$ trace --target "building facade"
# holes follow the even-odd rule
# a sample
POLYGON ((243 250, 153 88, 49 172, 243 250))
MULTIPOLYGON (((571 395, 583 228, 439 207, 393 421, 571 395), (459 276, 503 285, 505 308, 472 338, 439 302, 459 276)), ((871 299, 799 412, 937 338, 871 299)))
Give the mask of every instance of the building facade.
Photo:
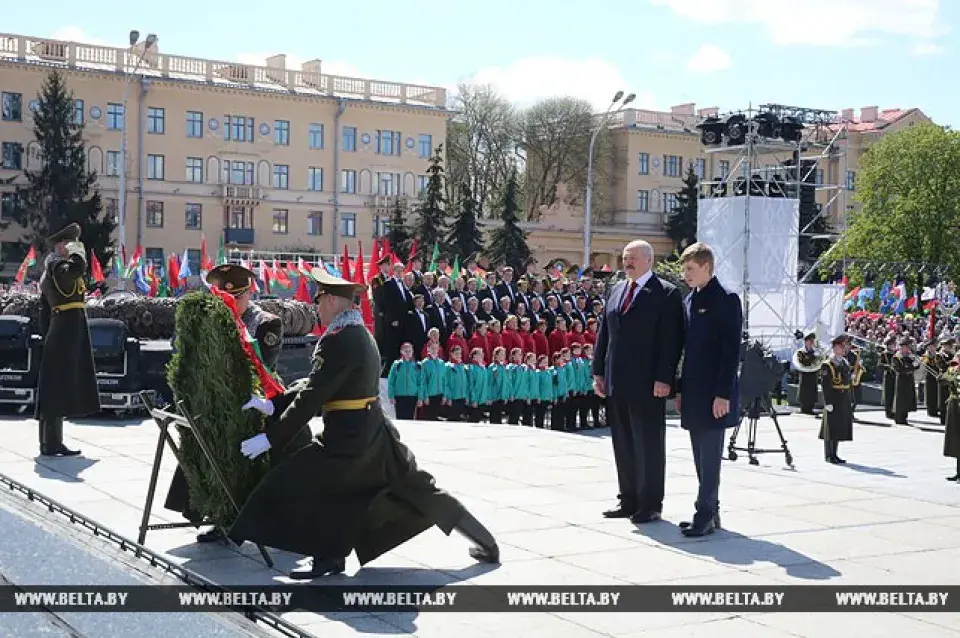
MULTIPOLYGON (((324 75, 319 60, 305 63, 302 69, 287 69, 285 55, 273 56, 264 67, 164 54, 141 45, 128 50, 0 33, 0 91, 3 105, 0 133, 3 150, 0 179, 18 175, 22 169, 40 165, 31 125, 37 94, 50 68, 60 68, 76 99, 76 120, 83 124, 90 170, 96 172, 108 213, 124 217, 127 255, 140 245, 147 259, 160 260, 170 253, 190 250, 190 260, 198 260, 202 236, 213 253, 222 236, 228 248, 264 252, 337 254, 386 233, 397 199, 414 198, 425 183, 429 156, 445 139, 448 113, 444 88, 324 75), (121 159, 124 128, 126 141, 126 162, 121 159)), ((20 252, 18 228, 9 228, 2 236, 7 253, 20 252)))

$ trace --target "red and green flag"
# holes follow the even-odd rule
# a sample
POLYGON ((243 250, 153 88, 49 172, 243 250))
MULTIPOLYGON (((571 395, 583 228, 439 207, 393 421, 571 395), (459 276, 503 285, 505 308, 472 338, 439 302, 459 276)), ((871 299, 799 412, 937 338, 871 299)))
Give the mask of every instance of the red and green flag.
POLYGON ((36 265, 36 254, 35 249, 31 244, 31 246, 19 268, 16 274, 15 279, 18 284, 23 284, 28 270, 36 265))

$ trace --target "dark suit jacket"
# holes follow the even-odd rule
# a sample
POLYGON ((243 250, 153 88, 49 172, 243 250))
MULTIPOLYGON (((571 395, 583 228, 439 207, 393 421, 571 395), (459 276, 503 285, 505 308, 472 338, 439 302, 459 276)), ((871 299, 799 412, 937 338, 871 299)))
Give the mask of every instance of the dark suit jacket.
POLYGON ((452 332, 454 316, 452 310, 447 304, 443 304, 443 320, 436 305, 431 305, 426 308, 430 328, 436 327, 440 332, 441 342, 445 344, 447 339, 452 332))
POLYGON ((674 386, 683 344, 684 320, 683 300, 676 286, 654 275, 635 293, 632 303, 624 314, 619 313, 622 301, 629 289, 630 281, 619 283, 611 293, 610 300, 600 327, 593 360, 593 374, 605 377, 607 397, 612 397, 619 391, 633 397, 652 397, 654 381, 658 381, 674 386))
POLYGON ((740 298, 736 293, 727 291, 715 277, 702 289, 687 296, 684 302, 688 310, 684 357, 678 390, 681 394, 681 426, 686 429, 721 429, 735 426, 739 420, 739 401, 738 374, 742 326, 742 307, 740 298), (721 420, 714 419, 712 412, 713 400, 718 397, 730 400, 730 412, 721 420))

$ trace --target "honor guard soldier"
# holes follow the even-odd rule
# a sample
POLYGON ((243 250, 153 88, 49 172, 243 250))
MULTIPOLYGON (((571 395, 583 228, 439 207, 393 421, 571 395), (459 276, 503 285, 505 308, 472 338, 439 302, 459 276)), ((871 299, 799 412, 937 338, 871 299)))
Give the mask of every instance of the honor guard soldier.
POLYGON ((845 358, 851 366, 851 398, 853 411, 855 412, 857 407, 862 401, 862 388, 861 383, 864 370, 861 353, 860 349, 854 345, 852 336, 847 335, 845 345, 845 358))
POLYGON ((956 460, 956 471, 954 475, 947 477, 948 481, 960 482, 960 364, 956 358, 948 362, 948 366, 940 378, 941 384, 941 393, 948 395, 944 408, 941 412, 941 417, 946 421, 943 455, 956 460))
POLYGON ((879 361, 879 365, 883 372, 882 383, 882 396, 886 417, 890 419, 894 419, 894 413, 893 409, 896 390, 896 381, 897 375, 893 368, 893 359, 896 354, 896 344, 897 340, 895 335, 891 334, 884 341, 886 350, 880 354, 879 361))
POLYGON ((832 339, 832 355, 823 365, 820 373, 824 399, 824 409, 819 437, 824 443, 824 458, 828 463, 841 464, 847 462, 838 456, 838 443, 845 441, 852 441, 853 419, 853 406, 851 396, 852 367, 845 357, 847 338, 842 335, 832 339))
POLYGON ((817 386, 819 353, 815 349, 816 333, 810 333, 804 336, 804 347, 798 350, 795 356, 799 377, 797 401, 802 414, 813 415, 818 396, 817 386))
POLYGON ((247 540, 271 547, 313 557, 312 566, 290 576, 305 580, 345 571, 345 558, 355 551, 362 566, 436 525, 447 534, 457 530, 476 544, 469 553, 476 561, 499 563, 499 549, 493 536, 455 497, 437 488, 433 477, 418 466, 414 454, 401 442, 396 428, 383 411, 379 399, 380 356, 356 306, 357 297, 366 293, 365 288, 316 268, 311 272, 319 288, 315 300, 325 333, 315 346, 312 374, 275 399, 275 410, 265 423, 265 431, 241 443, 241 452, 251 460, 272 449, 282 449, 300 433, 310 432, 310 420, 322 413, 324 430, 314 440, 274 468, 253 491, 229 532, 235 541, 247 540))
POLYGON ((916 372, 920 367, 921 363, 919 358, 913 352, 913 342, 911 338, 905 337, 899 341, 900 351, 893 356, 891 366, 896 376, 894 402, 893 406, 894 420, 895 424, 908 425, 908 414, 917 409, 916 372))
POLYGON ((927 415, 935 418, 939 416, 940 401, 939 396, 939 377, 943 371, 940 365, 936 341, 931 339, 921 344, 925 354, 920 357, 924 372, 924 401, 927 415))
POLYGON ((374 334, 381 356, 381 376, 386 379, 390 367, 396 357, 394 350, 398 350, 399 343, 393 344, 391 329, 388 324, 387 309, 384 297, 385 288, 384 284, 391 278, 390 271, 391 259, 390 255, 384 255, 377 262, 378 272, 370 281, 370 285, 374 316, 374 334))
POLYGON ((937 354, 937 366, 941 373, 938 385, 938 416, 942 425, 946 425, 946 404, 950 394, 949 380, 945 379, 943 373, 950 369, 954 364, 954 351, 955 339, 949 335, 940 338, 940 348, 937 354))
POLYGON ((77 223, 73 222, 46 240, 52 251, 46 257, 40 283, 40 331, 44 338, 43 355, 40 367, 36 413, 39 423, 40 453, 45 456, 72 456, 80 454, 80 450, 72 450, 63 445, 63 420, 93 415, 101 411, 95 365, 85 308, 85 278, 87 263, 84 245, 80 242, 81 228, 77 223))
MULTIPOLYGON (((248 269, 235 264, 223 264, 216 267, 207 274, 206 280, 208 284, 230 294, 235 298, 240 317, 253 341, 253 346, 267 370, 277 376, 277 365, 282 348, 283 330, 282 320, 277 316, 263 310, 251 302, 254 273, 248 269)), ((202 521, 202 516, 190 508, 188 484, 182 469, 178 466, 172 480, 164 507, 169 510, 181 513, 186 518, 198 527, 202 521)), ((196 539, 199 543, 226 541, 226 537, 217 527, 199 534, 196 539)))

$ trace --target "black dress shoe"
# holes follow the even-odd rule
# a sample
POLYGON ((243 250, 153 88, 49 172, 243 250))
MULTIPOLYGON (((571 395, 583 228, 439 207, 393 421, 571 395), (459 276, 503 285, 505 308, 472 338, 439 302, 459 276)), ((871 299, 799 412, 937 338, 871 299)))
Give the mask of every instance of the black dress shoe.
POLYGON ((834 457, 833 461, 838 464, 844 464, 848 462, 838 456, 834 456, 834 457))
POLYGON ((658 521, 662 519, 661 513, 658 511, 640 511, 631 516, 631 523, 640 524, 658 521))
POLYGON ((608 518, 618 519, 621 518, 629 518, 635 514, 637 510, 626 508, 622 505, 618 507, 604 512, 603 513, 603 517, 608 518))
POLYGON ((946 480, 949 481, 956 482, 960 482, 960 473, 957 474, 951 477, 947 477, 946 480))
POLYGON ((226 535, 217 527, 214 527, 209 530, 201 533, 197 535, 196 540, 199 543, 225 542, 228 540, 226 535))
MULTIPOLYGON (((713 522, 715 529, 721 529, 721 519, 719 513, 714 515, 713 522)), ((690 528, 692 525, 692 521, 683 521, 679 523, 679 529, 684 530, 690 528)))
POLYGON ((41 449, 41 455, 48 457, 70 457, 80 455, 82 451, 69 449, 65 446, 61 445, 57 447, 51 448, 41 449))
POLYGON ((498 545, 495 544, 489 547, 475 546, 470 548, 469 555, 475 560, 482 563, 493 564, 500 564, 500 554, 498 545))
POLYGON ((692 526, 682 530, 682 534, 686 537, 702 537, 713 533, 716 529, 712 520, 705 523, 692 526))
POLYGON ((334 558, 326 559, 318 557, 314 557, 309 568, 298 569, 290 572, 289 577, 294 580, 310 580, 328 575, 342 574, 345 570, 345 558, 334 558))

